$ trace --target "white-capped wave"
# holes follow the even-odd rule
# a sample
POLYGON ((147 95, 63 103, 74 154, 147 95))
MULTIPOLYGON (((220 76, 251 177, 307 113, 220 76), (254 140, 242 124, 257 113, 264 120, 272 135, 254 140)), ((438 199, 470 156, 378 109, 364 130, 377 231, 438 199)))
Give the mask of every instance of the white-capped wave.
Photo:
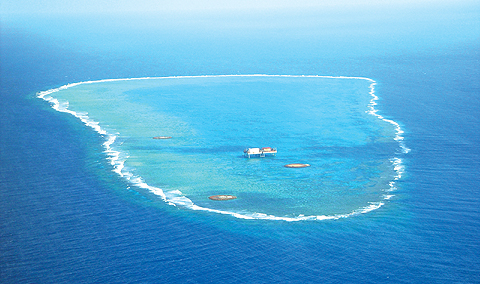
POLYGON ((404 137, 402 136, 404 132, 398 123, 390 119, 388 119, 382 116, 377 113, 378 111, 375 107, 377 104, 378 96, 375 95, 375 87, 376 83, 373 80, 369 79, 373 82, 370 86, 370 94, 372 97, 371 101, 370 101, 368 113, 375 116, 380 119, 391 124, 395 127, 396 134, 394 140, 398 142, 399 142, 400 148, 402 149, 402 153, 407 154, 405 153, 411 152, 409 148, 405 146, 404 141, 403 143, 404 137))
MULTIPOLYGON (((382 202, 370 202, 367 206, 358 209, 346 214, 326 215, 300 215, 291 217, 283 216, 278 216, 255 212, 251 213, 240 213, 203 207, 197 205, 178 190, 174 190, 165 192, 160 188, 148 185, 141 177, 137 176, 126 170, 124 164, 129 156, 113 148, 118 134, 109 133, 99 125, 101 124, 89 118, 87 112, 77 112, 69 109, 69 104, 66 100, 61 102, 51 95, 62 90, 83 84, 89 84, 107 82, 138 80, 184 78, 228 77, 293 77, 347 79, 352 79, 365 80, 371 82, 369 92, 372 97, 367 112, 386 122, 390 123, 395 127, 396 133, 394 140, 398 142, 402 150, 402 153, 407 153, 411 150, 405 146, 403 136, 404 132, 398 123, 392 120, 385 118, 377 113, 376 107, 378 98, 375 94, 375 88, 376 82, 370 78, 362 77, 334 76, 306 75, 278 75, 256 74, 250 74, 248 75, 209 75, 187 76, 153 77, 110 79, 72 83, 60 87, 37 93, 37 97, 49 102, 56 111, 68 113, 78 118, 86 125, 105 137, 105 141, 103 144, 107 158, 112 166, 115 173, 129 181, 133 185, 147 190, 160 197, 168 204, 174 206, 179 206, 193 210, 210 212, 227 215, 242 219, 256 219, 275 220, 291 222, 295 221, 318 220, 334 220, 367 213, 382 207, 386 203, 382 202)), ((390 193, 396 189, 396 181, 399 180, 404 172, 404 167, 400 158, 395 157, 391 160, 395 173, 394 180, 389 183, 389 188, 383 191, 390 193)), ((390 194, 383 194, 383 200, 388 200, 395 195, 390 194)))

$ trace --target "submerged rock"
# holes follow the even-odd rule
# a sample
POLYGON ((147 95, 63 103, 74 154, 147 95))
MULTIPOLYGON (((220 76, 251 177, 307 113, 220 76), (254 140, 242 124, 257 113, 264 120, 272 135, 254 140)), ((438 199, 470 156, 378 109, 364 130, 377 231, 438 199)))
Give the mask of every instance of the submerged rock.
POLYGON ((220 201, 236 199, 238 197, 231 195, 213 195, 215 196, 211 196, 208 198, 212 200, 216 200, 220 201))
POLYGON ((294 163, 292 164, 288 164, 283 167, 292 168, 301 168, 308 167, 311 165, 309 164, 302 164, 298 163, 294 163))

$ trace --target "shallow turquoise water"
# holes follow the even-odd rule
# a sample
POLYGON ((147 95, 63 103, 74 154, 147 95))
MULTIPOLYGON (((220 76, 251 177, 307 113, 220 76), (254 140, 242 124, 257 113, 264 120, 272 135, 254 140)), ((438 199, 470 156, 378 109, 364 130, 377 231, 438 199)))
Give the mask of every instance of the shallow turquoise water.
POLYGON ((371 211, 385 204, 395 189, 395 183, 402 175, 401 160, 394 156, 401 151, 401 131, 398 124, 377 114, 375 108, 377 98, 374 92, 374 81, 366 78, 341 77, 248 75, 250 76, 208 76, 151 78, 84 82, 41 93, 41 97, 52 102, 56 110, 70 112, 107 137, 105 147, 116 172, 130 181, 138 189, 147 189, 162 198, 170 205, 233 215, 240 218, 258 218, 291 220, 340 218, 371 211), (274 147, 279 150, 277 156, 262 158, 245 158, 242 151, 248 147, 274 147), (209 195, 232 194, 239 198, 222 202, 209 200, 209 195), (299 169, 284 168, 289 163, 309 163, 311 167, 299 169), (167 140, 151 139, 156 136, 172 136, 167 140))

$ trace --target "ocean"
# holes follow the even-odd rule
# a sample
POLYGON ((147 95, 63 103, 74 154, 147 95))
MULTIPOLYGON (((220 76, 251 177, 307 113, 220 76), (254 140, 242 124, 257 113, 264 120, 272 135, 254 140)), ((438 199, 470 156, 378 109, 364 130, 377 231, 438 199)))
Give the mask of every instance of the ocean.
POLYGON ((154 12, 142 14, 3 14, 1 35, 0 214, 0 282, 5 283, 474 283, 480 282, 480 211, 479 148, 480 70, 478 6, 467 1, 455 8, 446 4, 397 9, 390 8, 328 9, 255 10, 250 12, 182 11, 173 14, 154 12), (249 147, 275 147, 279 151, 274 157, 245 158, 242 151, 249 147), (232 194, 238 199, 212 202, 209 195, 232 194), (298 169, 284 168, 288 163, 309 163, 310 167, 298 169), (156 136, 171 136, 171 139, 151 139, 156 136))

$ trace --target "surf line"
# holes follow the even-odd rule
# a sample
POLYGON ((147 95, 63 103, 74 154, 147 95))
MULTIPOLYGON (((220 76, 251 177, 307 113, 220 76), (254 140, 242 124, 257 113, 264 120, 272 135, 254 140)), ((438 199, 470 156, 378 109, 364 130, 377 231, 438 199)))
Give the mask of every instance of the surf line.
MULTIPOLYGON (((90 127, 103 136, 106 140, 103 144, 107 158, 112 166, 115 173, 126 179, 135 186, 148 190, 160 197, 168 204, 174 206, 179 206, 198 211, 204 211, 227 215, 242 219, 256 219, 275 220, 292 222, 293 221, 316 220, 334 220, 367 213, 382 207, 385 203, 381 201, 377 202, 369 202, 369 205, 355 210, 347 214, 325 215, 313 215, 305 216, 301 214, 295 217, 285 217, 270 215, 263 213, 240 213, 203 207, 199 206, 195 204, 178 190, 174 190, 166 193, 160 188, 148 185, 140 176, 135 176, 130 172, 125 170, 124 164, 128 156, 122 157, 122 153, 114 149, 113 145, 118 137, 118 134, 109 133, 99 125, 101 124, 89 118, 87 113, 77 112, 69 109, 68 102, 61 102, 52 96, 54 93, 83 84, 90 84, 108 82, 142 80, 167 79, 196 78, 244 77, 280 77, 303 78, 317 78, 350 79, 365 80, 371 82, 369 87, 372 98, 368 107, 367 113, 373 115, 382 120, 391 124, 395 127, 396 133, 394 140, 398 142, 404 154, 408 153, 411 150, 405 146, 404 142, 403 131, 398 123, 390 119, 387 119, 377 113, 379 111, 375 108, 378 98, 375 94, 375 88, 376 82, 370 78, 362 77, 334 76, 310 75, 284 75, 250 74, 243 75, 235 74, 231 75, 205 75, 183 76, 149 77, 93 80, 67 84, 60 87, 37 93, 37 97, 49 102, 56 111, 67 113, 76 117, 82 121, 85 125, 90 127)), ((382 200, 388 200, 393 196, 390 192, 396 190, 395 182, 401 178, 404 171, 404 167, 400 158, 394 157, 391 161, 396 174, 393 180, 389 184, 389 188, 384 190, 385 194, 382 200)))

